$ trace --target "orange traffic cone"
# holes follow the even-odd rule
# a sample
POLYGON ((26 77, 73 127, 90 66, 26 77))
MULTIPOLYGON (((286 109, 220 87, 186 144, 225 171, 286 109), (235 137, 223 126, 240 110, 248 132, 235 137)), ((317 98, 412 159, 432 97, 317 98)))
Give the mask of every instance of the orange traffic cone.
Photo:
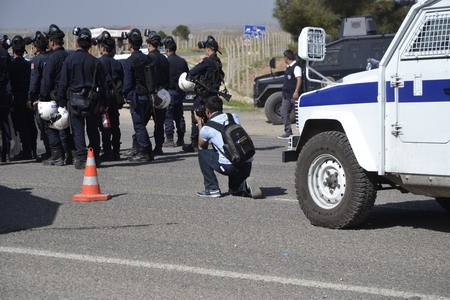
POLYGON ((97 177, 97 172, 94 155, 94 152, 92 148, 89 148, 87 158, 84 177, 82 189, 81 194, 77 194, 72 197, 73 202, 74 201, 88 202, 93 201, 102 201, 110 199, 112 195, 106 194, 100 194, 100 188, 97 177))

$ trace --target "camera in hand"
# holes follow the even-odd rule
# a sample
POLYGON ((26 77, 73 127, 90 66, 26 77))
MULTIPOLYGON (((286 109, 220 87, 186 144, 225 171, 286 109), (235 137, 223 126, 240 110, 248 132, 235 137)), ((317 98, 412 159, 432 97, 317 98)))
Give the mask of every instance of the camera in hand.
POLYGON ((198 116, 202 118, 206 118, 206 116, 205 105, 203 104, 199 104, 198 106, 194 107, 194 111, 196 114, 198 116))

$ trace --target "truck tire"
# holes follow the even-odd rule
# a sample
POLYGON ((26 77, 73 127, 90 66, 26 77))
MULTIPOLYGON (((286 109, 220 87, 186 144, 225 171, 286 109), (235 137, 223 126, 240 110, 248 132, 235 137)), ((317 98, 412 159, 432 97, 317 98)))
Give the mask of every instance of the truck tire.
POLYGON ((336 229, 356 227, 365 221, 374 205, 377 192, 375 181, 358 163, 345 133, 334 131, 320 133, 311 138, 302 149, 297 160, 295 175, 295 184, 297 195, 301 209, 313 225, 336 229))
POLYGON ((450 212, 450 198, 436 198, 436 200, 441 206, 442 207, 448 211, 450 212))
MULTIPOLYGON (((268 121, 274 125, 279 125, 283 124, 281 116, 282 91, 276 92, 270 95, 267 99, 264 106, 265 114, 268 121)), ((290 116, 291 123, 294 124, 296 121, 295 109, 293 109, 290 116)))

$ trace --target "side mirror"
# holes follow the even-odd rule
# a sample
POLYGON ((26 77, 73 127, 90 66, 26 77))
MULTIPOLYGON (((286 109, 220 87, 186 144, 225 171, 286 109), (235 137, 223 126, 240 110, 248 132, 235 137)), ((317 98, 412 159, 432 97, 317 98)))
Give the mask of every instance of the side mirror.
POLYGON ((269 62, 269 64, 270 68, 275 69, 276 67, 276 58, 274 57, 272 57, 269 62))
POLYGON ((273 74, 273 69, 277 68, 276 67, 276 58, 274 57, 272 57, 269 62, 269 65, 271 69, 270 68, 271 74, 272 76, 273 74))
POLYGON ((326 52, 325 43, 326 45, 325 39, 326 37, 324 29, 315 27, 304 27, 298 39, 298 54, 300 58, 306 61, 323 61, 325 57, 326 52))

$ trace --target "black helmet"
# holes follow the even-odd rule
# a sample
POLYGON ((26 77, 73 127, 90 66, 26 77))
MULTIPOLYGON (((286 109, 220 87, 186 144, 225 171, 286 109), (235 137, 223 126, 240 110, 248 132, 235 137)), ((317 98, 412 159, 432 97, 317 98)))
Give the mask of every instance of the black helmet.
POLYGON ((5 50, 9 49, 10 46, 11 48, 11 41, 8 37, 7 35, 3 35, 0 39, 0 43, 1 47, 5 49, 5 50))
POLYGON ((204 41, 198 42, 198 47, 201 49, 205 48, 209 48, 215 51, 218 51, 219 49, 218 43, 217 42, 213 36, 209 35, 204 41))
POLYGON ((23 37, 19 35, 15 35, 17 36, 14 36, 11 42, 12 44, 13 51, 18 52, 22 51, 22 53, 25 49, 25 41, 23 37))
POLYGON ((97 45, 99 44, 104 46, 108 52, 110 52, 114 49, 115 45, 115 40, 113 39, 108 31, 103 31, 100 35, 95 38, 92 39, 92 41, 93 45, 97 45))
POLYGON ((49 40, 51 41, 55 41, 56 43, 61 44, 63 43, 63 39, 65 36, 64 32, 60 30, 58 26, 54 24, 52 24, 49 26, 49 30, 47 34, 49 40))
POLYGON ((45 51, 47 48, 48 44, 48 40, 46 34, 45 34, 40 31, 36 31, 35 35, 32 37, 27 37, 24 39, 27 46, 28 45, 32 43, 32 44, 41 51, 45 51))
POLYGON ((145 36, 147 37, 146 41, 147 43, 152 45, 156 47, 162 46, 161 42, 161 38, 157 33, 156 31, 152 31, 147 29, 145 31, 145 36))
POLYGON ((140 48, 143 43, 143 41, 141 33, 139 29, 135 28, 133 28, 130 32, 126 33, 127 32, 122 32, 122 38, 124 39, 128 39, 131 45, 135 48, 140 48))
POLYGON ((164 46, 168 50, 173 52, 177 50, 177 46, 175 41, 173 37, 171 36, 166 36, 161 42, 164 46))
POLYGON ((80 29, 79 27, 74 27, 73 31, 72 33, 77 36, 78 36, 77 41, 83 40, 84 41, 91 43, 92 36, 91 32, 88 28, 84 28, 80 29))

